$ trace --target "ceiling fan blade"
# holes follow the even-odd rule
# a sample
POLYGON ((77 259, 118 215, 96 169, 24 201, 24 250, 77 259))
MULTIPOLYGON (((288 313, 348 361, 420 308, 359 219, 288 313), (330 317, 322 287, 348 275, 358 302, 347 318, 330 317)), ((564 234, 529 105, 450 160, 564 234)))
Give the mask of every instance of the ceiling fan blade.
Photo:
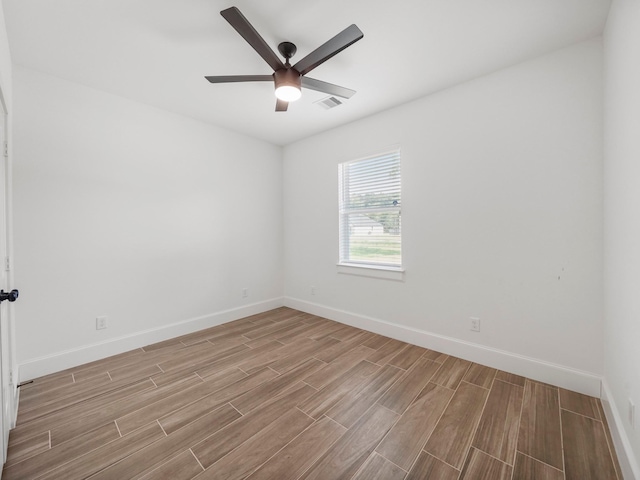
POLYGON ((279 69, 285 68, 281 60, 244 16, 237 7, 231 7, 220 12, 221 14, 231 25, 255 50, 272 68, 275 71, 279 69))
POLYGON ((277 99, 275 112, 283 112, 287 111, 288 106, 288 102, 278 99, 277 99))
POLYGON ((350 89, 326 82, 318 80, 313 78, 305 77, 301 77, 301 82, 303 87, 313 90, 337 96, 344 98, 351 98, 357 91, 350 89))
POLYGON ((304 75, 357 41, 361 39, 364 35, 354 23, 296 63, 293 68, 297 70, 302 75, 304 75))
POLYGON ((222 83, 245 82, 272 81, 273 81, 273 75, 232 75, 230 76, 204 76, 208 81, 212 83, 222 83))

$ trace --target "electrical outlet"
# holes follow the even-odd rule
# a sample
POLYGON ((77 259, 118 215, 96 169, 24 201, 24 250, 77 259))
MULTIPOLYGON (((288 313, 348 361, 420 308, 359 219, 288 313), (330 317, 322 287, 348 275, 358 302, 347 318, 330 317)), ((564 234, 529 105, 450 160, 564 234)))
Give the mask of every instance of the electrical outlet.
POLYGON ((310 293, 311 295, 315 295, 316 293, 315 286, 311 286, 310 289, 310 293))
POLYGON ((242 297, 244 298, 248 297, 248 290, 247 288, 243 288, 242 291, 242 297))
POLYGON ((470 317, 470 330, 478 332, 480 331, 480 319, 476 317, 470 317))
POLYGON ((633 429, 634 427, 635 429, 635 405, 630 397, 628 400, 628 418, 629 422, 633 429))
POLYGON ((96 330, 105 329, 107 328, 108 324, 107 320, 107 316, 98 316, 100 317, 96 317, 96 330))

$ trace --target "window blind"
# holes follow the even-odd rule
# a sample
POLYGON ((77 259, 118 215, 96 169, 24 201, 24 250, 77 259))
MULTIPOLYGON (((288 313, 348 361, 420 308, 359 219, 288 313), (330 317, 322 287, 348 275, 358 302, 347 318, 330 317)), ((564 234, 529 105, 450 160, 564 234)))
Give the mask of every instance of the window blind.
POLYGON ((340 237, 339 241, 340 263, 350 263, 374 266, 387 266, 398 267, 402 265, 401 248, 401 177, 400 150, 394 150, 373 156, 344 163, 339 165, 339 196, 340 237))

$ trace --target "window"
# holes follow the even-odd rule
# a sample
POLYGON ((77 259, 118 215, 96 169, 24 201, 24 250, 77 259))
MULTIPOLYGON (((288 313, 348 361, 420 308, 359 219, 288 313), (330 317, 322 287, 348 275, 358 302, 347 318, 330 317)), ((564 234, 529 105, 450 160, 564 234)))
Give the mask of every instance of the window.
POLYGON ((339 210, 340 232, 339 237, 340 265, 348 265, 387 269, 398 269, 402 266, 401 245, 401 184, 400 153, 398 149, 366 158, 339 164, 339 210))

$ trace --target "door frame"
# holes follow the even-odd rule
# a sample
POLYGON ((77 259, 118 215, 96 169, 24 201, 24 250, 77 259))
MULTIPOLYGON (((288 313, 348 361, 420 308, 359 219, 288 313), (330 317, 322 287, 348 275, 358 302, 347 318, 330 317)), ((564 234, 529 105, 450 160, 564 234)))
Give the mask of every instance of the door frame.
MULTIPOLYGON (((1 377, 4 369, 0 369, 0 397, 2 412, 0 421, 3 431, 0 432, 2 436, 2 464, 6 459, 8 443, 8 431, 14 427, 16 422, 19 390, 15 384, 18 378, 16 368, 14 314, 14 308, 6 308, 7 342, 9 352, 2 352, 2 342, 0 342, 0 363, 5 356, 8 361, 9 380, 1 377), (9 383, 8 414, 4 419, 4 381, 9 383)), ((9 113, 3 92, 2 85, 0 85, 0 114, 3 118, 3 126, 0 159, 4 164, 3 168, 5 178, 0 180, 4 182, 4 206, 5 210, 4 215, 5 230, 3 239, 6 251, 6 259, 0 259, 0 268, 6 269, 7 286, 11 287, 14 281, 13 268, 13 253, 12 180, 12 163, 9 121, 9 113), (4 142, 6 142, 6 151, 4 142)))

